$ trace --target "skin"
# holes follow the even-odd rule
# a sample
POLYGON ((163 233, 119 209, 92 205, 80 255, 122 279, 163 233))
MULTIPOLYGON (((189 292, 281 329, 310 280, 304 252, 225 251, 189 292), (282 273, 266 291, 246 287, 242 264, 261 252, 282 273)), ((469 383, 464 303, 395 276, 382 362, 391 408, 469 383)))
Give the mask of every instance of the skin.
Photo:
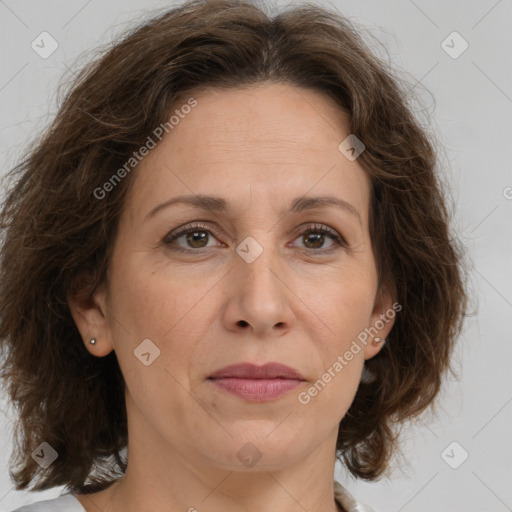
MULTIPOLYGON (((106 490, 92 495, 76 495, 87 511, 166 511, 233 512, 266 510, 335 512, 333 481, 337 427, 354 399, 365 360, 375 356, 382 346, 369 342, 307 405, 298 402, 298 394, 310 388, 362 332, 392 308, 393 298, 384 290, 378 290, 377 272, 369 234, 370 181, 357 161, 349 161, 337 147, 349 135, 348 120, 330 99, 316 92, 279 84, 269 84, 227 91, 203 89, 193 95, 199 104, 139 163, 121 218, 106 282, 90 297, 68 297, 73 315, 88 351, 100 358, 115 350, 125 379, 129 437, 129 463, 125 476, 106 490), (206 377, 226 365, 242 362, 262 364, 273 361, 296 368, 308 380, 286 395, 260 404, 219 391, 206 377), (222 196, 230 205, 230 212, 213 212, 182 204, 168 206, 146 220, 148 213, 159 204, 185 193, 222 196), (304 196, 333 195, 350 203, 362 217, 332 206, 323 206, 297 213, 288 212, 293 199, 304 196), (207 248, 182 236, 168 246, 162 242, 171 231, 195 221, 203 221, 207 231, 207 248), (338 246, 328 234, 319 242, 312 234, 300 235, 300 229, 311 223, 331 228, 345 239, 349 247, 338 246), (143 339, 149 339, 160 349, 160 356, 146 367, 133 353, 143 339), (236 247, 250 235, 264 251, 250 264, 236 252, 236 247), (236 455, 250 441, 262 456, 252 467, 246 467, 236 455), (188 253, 173 251, 172 247, 188 249, 188 253)), ((393 325, 391 319, 377 335, 385 339, 393 325)))

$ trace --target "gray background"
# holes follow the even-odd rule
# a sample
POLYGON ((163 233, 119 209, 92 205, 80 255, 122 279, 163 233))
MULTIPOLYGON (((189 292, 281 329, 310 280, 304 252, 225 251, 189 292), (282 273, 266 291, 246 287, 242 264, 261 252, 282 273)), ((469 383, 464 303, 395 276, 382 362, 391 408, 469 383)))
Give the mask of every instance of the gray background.
MULTIPOLYGON (((455 356, 460 379, 446 381, 437 417, 423 416, 419 423, 403 430, 403 458, 390 477, 375 483, 356 482, 338 469, 336 477, 357 497, 382 512, 457 511, 501 512, 512 509, 512 440, 511 331, 508 323, 512 313, 512 232, 510 225, 512 210, 511 136, 512 130, 512 68, 510 64, 512 7, 510 0, 462 1, 348 1, 316 2, 331 5, 374 34, 384 46, 375 50, 386 58, 385 47, 392 62, 412 84, 444 148, 444 174, 451 187, 455 218, 454 227, 471 263, 470 293, 475 314, 468 319, 455 356), (455 30, 470 44, 467 50, 456 58, 450 57, 441 44, 455 30), (463 450, 470 455, 461 465, 463 450)), ((96 46, 110 42, 116 34, 140 21, 151 9, 171 6, 172 2, 141 0, 80 0, 0 0, 0 87, 1 173, 14 166, 27 145, 56 112, 58 82, 69 79, 96 46), (45 30, 59 43, 58 49, 45 60, 30 47, 31 43, 45 30)), ((26 503, 57 496, 62 488, 31 494, 14 491, 6 465, 12 446, 12 411, 7 406, 4 394, 0 394, 0 512, 5 512, 26 503)), ((462 40, 450 36, 447 41, 452 53, 461 50, 462 40)))

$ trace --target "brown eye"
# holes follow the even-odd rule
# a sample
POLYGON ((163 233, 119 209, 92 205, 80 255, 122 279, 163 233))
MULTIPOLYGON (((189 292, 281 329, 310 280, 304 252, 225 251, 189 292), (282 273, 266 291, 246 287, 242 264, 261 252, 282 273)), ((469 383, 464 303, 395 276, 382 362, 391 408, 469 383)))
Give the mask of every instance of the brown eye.
POLYGON ((185 237, 186 243, 190 245, 190 247, 195 248, 201 248, 205 247, 208 241, 208 235, 206 231, 195 231, 191 232, 181 235, 185 237))
POLYGON ((317 249, 321 249, 325 241, 324 236, 323 234, 315 233, 308 233, 302 236, 305 243, 305 244, 308 248, 317 249))
MULTIPOLYGON (((324 235, 323 233, 313 232, 302 233, 302 240, 304 244, 307 249, 321 249, 326 247, 324 245, 329 237, 324 235)), ((330 247, 330 245, 327 246, 330 247)))
POLYGON ((170 233, 164 238, 163 242, 173 250, 187 252, 192 252, 205 248, 214 247, 208 244, 210 237, 214 238, 212 231, 208 229, 202 224, 191 224, 178 229, 170 233), (181 238, 183 241, 178 242, 181 238))
POLYGON ((314 225, 312 226, 308 226, 300 233, 299 238, 302 238, 302 241, 306 249, 321 253, 322 251, 329 252, 339 246, 346 247, 347 245, 342 237, 335 231, 323 225, 314 225), (325 244, 328 239, 331 239, 331 243, 325 248, 325 244))

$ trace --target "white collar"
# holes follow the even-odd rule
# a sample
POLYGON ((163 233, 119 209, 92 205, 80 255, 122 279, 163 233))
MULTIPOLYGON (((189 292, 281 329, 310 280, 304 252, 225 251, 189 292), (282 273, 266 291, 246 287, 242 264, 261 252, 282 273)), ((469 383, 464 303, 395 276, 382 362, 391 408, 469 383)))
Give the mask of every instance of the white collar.
POLYGON ((335 498, 343 507, 347 512, 376 512, 373 508, 358 501, 341 485, 338 481, 334 480, 334 492, 335 498))

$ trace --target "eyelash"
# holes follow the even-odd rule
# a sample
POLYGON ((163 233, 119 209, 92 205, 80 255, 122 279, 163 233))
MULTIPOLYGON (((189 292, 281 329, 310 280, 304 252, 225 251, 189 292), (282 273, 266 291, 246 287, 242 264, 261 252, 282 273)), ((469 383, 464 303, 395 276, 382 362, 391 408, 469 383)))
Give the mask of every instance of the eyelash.
MULTIPOLYGON (((207 232, 217 237, 218 235, 214 229, 208 228, 205 224, 199 223, 192 223, 177 229, 176 231, 175 231, 168 234, 162 242, 172 250, 185 253, 201 252, 201 249, 194 249, 192 248, 186 249, 180 246, 170 247, 173 242, 185 234, 201 231, 207 232)), ((341 247, 347 248, 348 245, 342 236, 332 229, 327 227, 327 226, 315 224, 309 224, 302 229, 297 235, 297 238, 306 234, 317 233, 330 235, 337 247, 333 249, 333 246, 327 249, 311 249, 305 248, 306 251, 316 253, 322 253, 327 254, 341 247)))

